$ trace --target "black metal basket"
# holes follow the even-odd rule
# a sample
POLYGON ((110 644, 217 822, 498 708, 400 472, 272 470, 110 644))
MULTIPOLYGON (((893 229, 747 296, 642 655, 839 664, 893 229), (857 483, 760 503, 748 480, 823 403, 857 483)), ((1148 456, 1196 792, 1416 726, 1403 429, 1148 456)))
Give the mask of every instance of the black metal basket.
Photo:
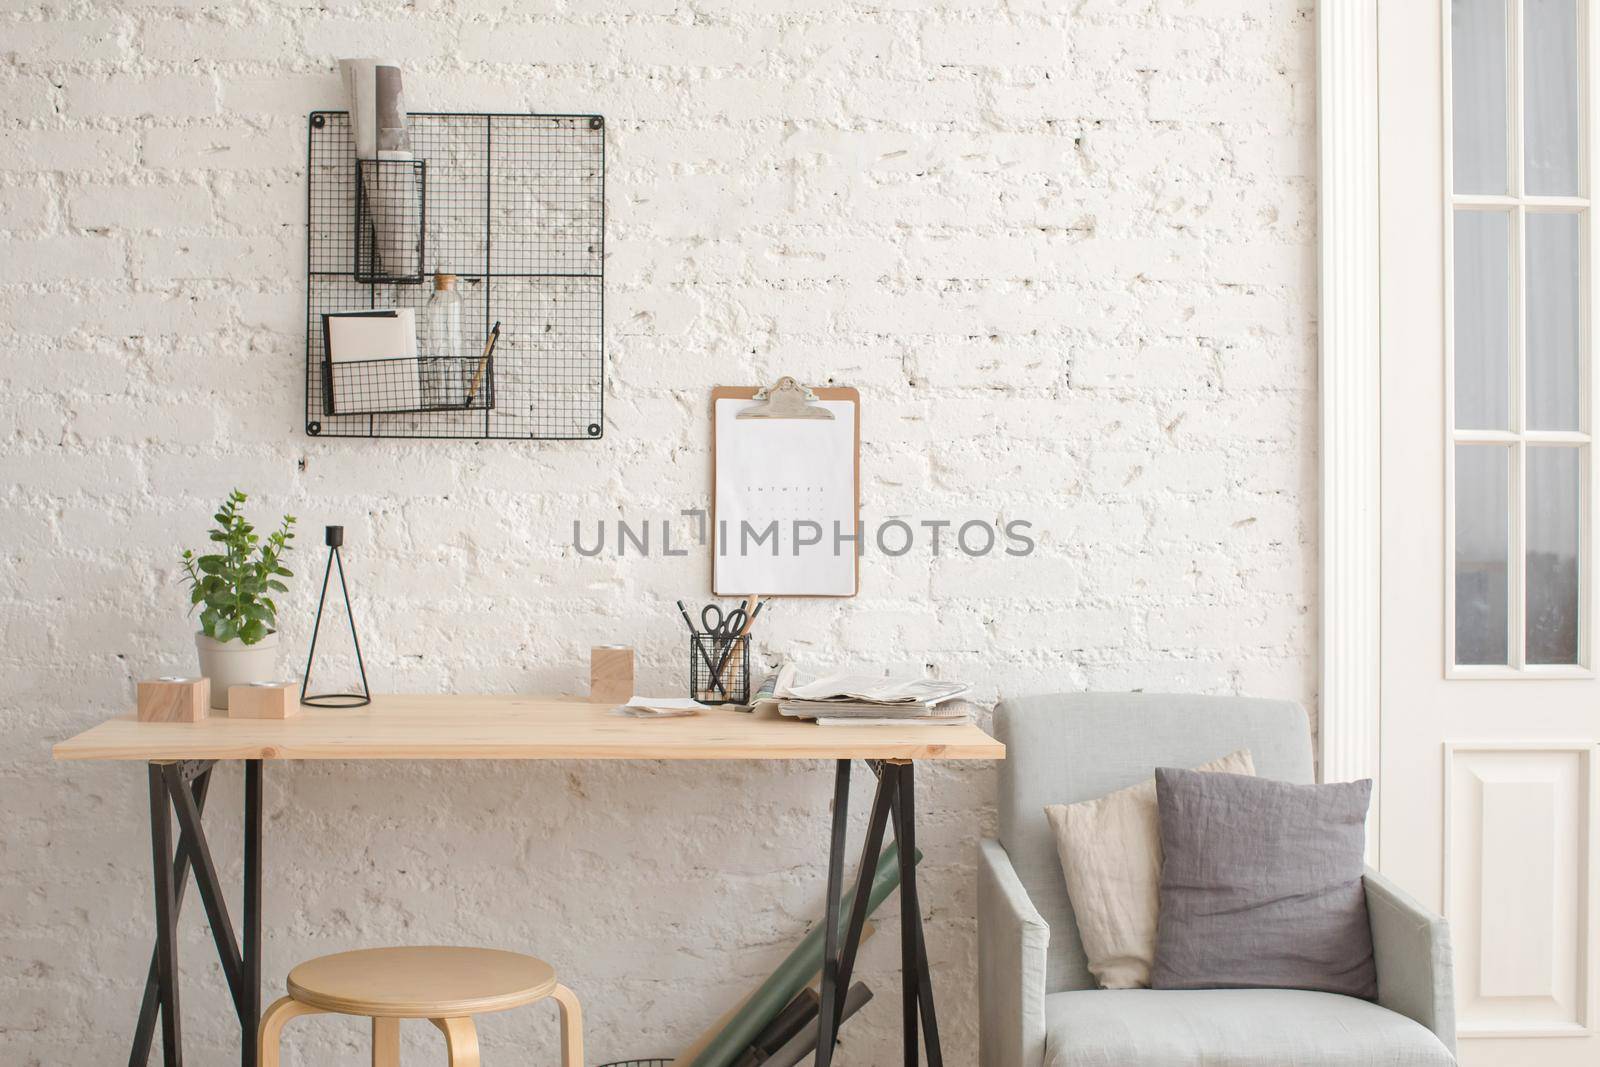
POLYGON ((357 282, 383 284, 421 284, 424 274, 426 218, 426 161, 417 160, 358 159, 357 163, 354 276, 357 282))
POLYGON ((340 362, 324 361, 324 414, 328 416, 450 411, 485 411, 494 409, 494 356, 483 357, 424 357, 340 362))
POLYGON ((703 705, 748 704, 750 689, 749 655, 750 649, 750 636, 722 637, 705 633, 695 633, 691 638, 689 687, 690 697, 703 705))

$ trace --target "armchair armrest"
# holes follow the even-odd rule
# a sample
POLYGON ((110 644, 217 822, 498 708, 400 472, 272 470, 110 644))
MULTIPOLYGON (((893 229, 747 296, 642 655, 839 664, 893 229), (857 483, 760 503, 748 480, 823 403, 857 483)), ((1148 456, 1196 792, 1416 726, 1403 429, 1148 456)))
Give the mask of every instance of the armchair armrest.
POLYGON ((978 870, 980 1067, 1039 1067, 1044 1058, 1046 1030, 1044 1004, 1049 927, 1031 901, 1003 847, 993 839, 981 841, 978 870))
POLYGON ((1456 1045, 1452 947, 1447 920, 1429 911, 1385 877, 1369 868, 1364 877, 1378 983, 1378 1001, 1382 1006, 1410 1018, 1432 1031, 1453 1055, 1456 1045))

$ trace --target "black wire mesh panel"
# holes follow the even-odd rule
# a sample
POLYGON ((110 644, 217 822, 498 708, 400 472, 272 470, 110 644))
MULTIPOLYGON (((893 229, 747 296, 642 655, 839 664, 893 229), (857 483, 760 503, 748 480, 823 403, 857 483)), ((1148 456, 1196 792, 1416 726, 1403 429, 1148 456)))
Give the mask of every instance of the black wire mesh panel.
MULTIPOLYGON (((603 425, 604 129, 601 117, 497 114, 412 114, 409 119, 414 155, 427 164, 419 195, 421 272, 415 283, 361 280, 391 277, 379 251, 380 274, 358 274, 360 197, 366 197, 345 112, 311 113, 308 154, 308 263, 306 429, 313 436, 544 439, 598 439, 603 425), (476 371, 483 344, 496 320, 502 329, 479 391, 469 405, 422 405, 423 410, 401 410, 412 390, 408 369, 379 369, 377 405, 361 403, 361 395, 339 390, 338 365, 328 366, 321 321, 322 313, 393 307, 413 307, 421 327, 434 273, 455 274, 462 303, 461 372, 476 371)), ((371 367, 361 381, 374 380, 371 367)))

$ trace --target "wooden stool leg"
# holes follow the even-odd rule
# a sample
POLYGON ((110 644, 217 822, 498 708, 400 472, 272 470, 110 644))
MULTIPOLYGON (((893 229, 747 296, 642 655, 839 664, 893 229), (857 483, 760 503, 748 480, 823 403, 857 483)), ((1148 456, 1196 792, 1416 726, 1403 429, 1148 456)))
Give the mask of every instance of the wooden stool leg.
POLYGON ((557 984, 551 996, 557 1003, 560 1011, 562 1058, 562 1067, 584 1067, 582 1009, 574 993, 563 985, 557 984))
POLYGON ((399 1018, 379 1017, 372 1017, 372 1067, 400 1067, 400 1022, 399 1018))
POLYGON ((448 1067, 480 1067, 479 1045, 474 1023, 471 1017, 456 1017, 452 1018, 438 1018, 431 1020, 445 1035, 448 1052, 448 1067))
POLYGON ((287 995, 274 1002, 262 1016, 257 1034, 257 1067, 280 1067, 280 1040, 284 1025, 292 1019, 303 1015, 322 1014, 322 1010, 300 1003, 287 995))

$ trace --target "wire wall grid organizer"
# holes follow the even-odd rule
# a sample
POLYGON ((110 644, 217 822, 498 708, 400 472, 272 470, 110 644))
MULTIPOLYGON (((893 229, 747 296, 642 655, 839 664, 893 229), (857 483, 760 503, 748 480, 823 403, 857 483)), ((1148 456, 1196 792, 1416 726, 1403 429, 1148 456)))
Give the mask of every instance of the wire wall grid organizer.
POLYGON ((604 378, 603 298, 605 130, 602 116, 489 113, 414 113, 408 116, 414 159, 357 160, 349 116, 344 111, 315 111, 309 115, 307 202, 306 433, 312 436, 487 439, 596 439, 602 435, 604 378), (427 383, 441 357, 334 364, 328 360, 322 315, 382 308, 413 308, 421 328, 434 274, 455 274, 462 303, 462 349, 454 376, 480 378, 465 406, 455 398, 430 403, 427 383), (493 322, 502 326, 491 356, 480 357, 493 322))

